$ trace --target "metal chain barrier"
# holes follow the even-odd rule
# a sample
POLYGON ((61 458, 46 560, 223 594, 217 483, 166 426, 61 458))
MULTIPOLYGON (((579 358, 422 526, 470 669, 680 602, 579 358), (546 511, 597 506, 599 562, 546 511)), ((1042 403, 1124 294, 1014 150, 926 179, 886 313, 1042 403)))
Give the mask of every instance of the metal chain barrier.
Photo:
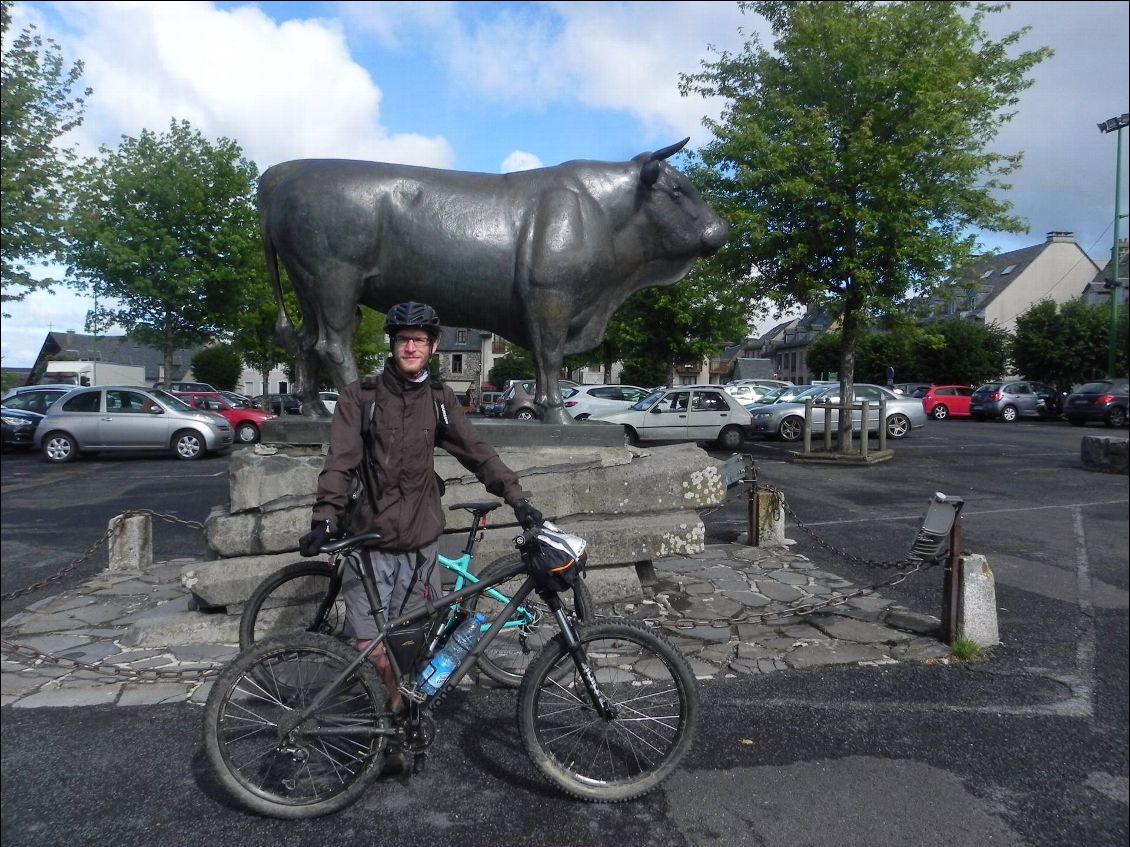
MULTIPOLYGON (((110 665, 97 665, 47 653, 30 646, 0 638, 0 647, 7 658, 29 667, 48 665, 88 671, 97 674, 128 678, 138 682, 183 681, 198 680, 217 674, 221 666, 213 665, 174 670, 164 670, 155 668, 135 669, 110 665)), ((183 519, 171 514, 159 513, 149 510, 139 509, 124 512, 111 522, 106 531, 92 546, 79 557, 55 573, 21 589, 0 595, 3 600, 8 600, 31 593, 61 580, 90 558, 94 553, 120 531, 125 519, 134 516, 146 516, 195 529, 203 529, 203 522, 183 519)))

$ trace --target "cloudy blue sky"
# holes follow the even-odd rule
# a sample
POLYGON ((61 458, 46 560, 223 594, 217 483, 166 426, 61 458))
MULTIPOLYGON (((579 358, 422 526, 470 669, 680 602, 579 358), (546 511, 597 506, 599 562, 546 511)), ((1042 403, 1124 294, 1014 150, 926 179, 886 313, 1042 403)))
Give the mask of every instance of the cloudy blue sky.
MULTIPOLYGON (((187 119, 207 136, 234 138, 260 169, 294 157, 340 157, 402 162, 463 170, 503 172, 579 158, 621 160, 690 135, 692 147, 708 141, 701 117, 717 115, 721 104, 678 95, 678 73, 697 71, 709 45, 734 50, 743 42, 738 28, 765 34, 765 23, 729 2, 170 2, 16 2, 14 30, 32 22, 86 67, 83 82, 93 88, 83 125, 72 140, 87 154, 144 129, 163 131, 172 119, 187 119)), ((1113 239, 1116 141, 1096 129, 1098 121, 1127 112, 1129 71, 1126 48, 1130 3, 1117 2, 1019 2, 989 20, 994 36, 1031 26, 1022 47, 1052 46, 1057 54, 1039 66, 1014 121, 998 136, 998 150, 1025 153, 1025 165, 1008 197, 1031 226, 1028 235, 980 234, 985 248, 1009 250, 1041 242, 1049 230, 1073 231, 1082 249, 1104 262, 1113 239)), ((63 291, 30 296, 3 320, 2 355, 5 366, 30 366, 49 330, 82 329, 90 301, 63 291)), ((767 329, 775 316, 767 313, 754 326, 767 329)))

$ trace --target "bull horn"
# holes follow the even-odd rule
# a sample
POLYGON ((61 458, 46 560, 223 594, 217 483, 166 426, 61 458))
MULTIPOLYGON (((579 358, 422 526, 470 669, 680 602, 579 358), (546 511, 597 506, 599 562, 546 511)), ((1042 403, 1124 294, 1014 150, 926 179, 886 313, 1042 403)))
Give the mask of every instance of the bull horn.
POLYGON ((690 141, 690 136, 681 141, 659 150, 652 153, 649 158, 653 161, 666 159, 678 152, 690 141))

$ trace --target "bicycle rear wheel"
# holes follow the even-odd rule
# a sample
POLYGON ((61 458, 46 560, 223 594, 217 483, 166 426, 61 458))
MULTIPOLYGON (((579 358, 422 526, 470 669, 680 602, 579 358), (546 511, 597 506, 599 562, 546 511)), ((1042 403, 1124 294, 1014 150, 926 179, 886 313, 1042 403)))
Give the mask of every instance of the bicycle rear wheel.
POLYGON ((530 666, 519 693, 518 720, 522 740, 535 765, 551 782, 573 797, 596 802, 617 802, 632 799, 652 790, 673 771, 690 747, 696 730, 699 702, 694 677, 686 660, 663 636, 636 622, 618 621, 578 627, 578 636, 589 666, 614 713, 608 720, 598 714, 561 635, 554 637, 530 666))
POLYGON ((336 594, 340 587, 334 583, 334 571, 329 563, 317 561, 305 561, 287 565, 269 576, 257 587, 246 604, 240 619, 239 638, 240 647, 244 650, 261 640, 270 636, 311 631, 342 638, 345 617, 344 602, 338 595, 321 620, 316 619, 319 605, 330 590, 336 594))
MULTIPOLYGON (((550 610, 534 592, 522 603, 533 619, 519 627, 502 629, 479 657, 478 666, 491 680, 505 687, 517 688, 532 660, 558 630, 550 610)), ((567 610, 579 621, 591 621, 594 617, 594 606, 591 595, 583 579, 576 579, 571 591, 562 593, 560 597, 567 610)), ((493 620, 506 605, 482 593, 470 599, 469 606, 472 611, 482 611, 488 620, 493 620)), ((516 552, 496 560, 485 567, 479 577, 482 582, 492 582, 492 577, 517 563, 521 557, 516 552)), ((524 573, 495 587, 502 593, 510 597, 525 580, 524 573)))
POLYGON ((258 814, 291 819, 314 817, 337 811, 354 802, 381 771, 392 719, 385 709, 387 690, 372 666, 364 661, 315 712, 299 725, 291 727, 295 715, 358 655, 355 650, 329 637, 309 632, 267 639, 241 654, 216 678, 207 701, 204 715, 203 742, 207 760, 220 785, 237 801, 258 814))

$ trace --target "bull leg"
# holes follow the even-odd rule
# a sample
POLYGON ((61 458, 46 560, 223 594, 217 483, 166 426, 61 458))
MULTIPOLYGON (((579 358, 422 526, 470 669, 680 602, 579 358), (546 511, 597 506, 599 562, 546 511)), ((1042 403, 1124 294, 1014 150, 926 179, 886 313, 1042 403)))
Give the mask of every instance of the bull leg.
POLYGON ((547 321, 542 321, 540 327, 536 319, 531 336, 533 343, 532 353, 534 358, 537 382, 534 401, 541 411, 541 418, 544 423, 556 425, 566 425, 574 423, 573 419, 565 410, 560 391, 559 378, 564 356, 565 334, 565 327, 556 326, 547 321))

